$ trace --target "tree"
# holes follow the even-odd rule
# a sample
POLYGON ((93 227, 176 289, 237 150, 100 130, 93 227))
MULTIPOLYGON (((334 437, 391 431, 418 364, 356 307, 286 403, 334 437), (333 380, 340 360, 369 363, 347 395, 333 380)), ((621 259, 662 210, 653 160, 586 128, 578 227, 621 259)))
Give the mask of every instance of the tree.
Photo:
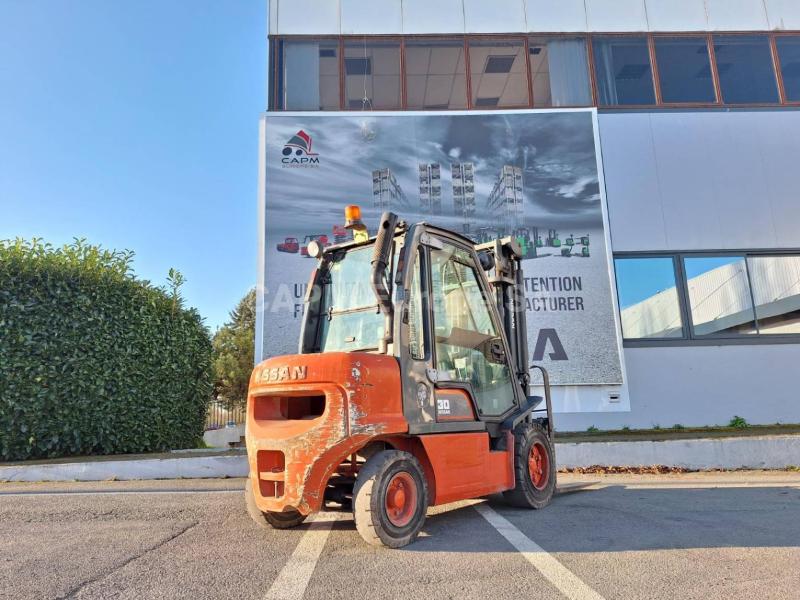
POLYGON ((214 387, 215 397, 230 407, 245 404, 247 395, 249 380, 254 364, 255 306, 255 289, 251 289, 230 313, 230 320, 216 332, 213 339, 215 380, 214 387))

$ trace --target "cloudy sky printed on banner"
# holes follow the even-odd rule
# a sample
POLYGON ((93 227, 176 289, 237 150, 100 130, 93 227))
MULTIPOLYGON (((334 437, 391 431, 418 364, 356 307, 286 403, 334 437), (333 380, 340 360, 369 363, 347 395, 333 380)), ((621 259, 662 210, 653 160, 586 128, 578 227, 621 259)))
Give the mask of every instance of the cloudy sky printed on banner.
POLYGON ((475 173, 476 218, 479 226, 495 223, 498 217, 487 208, 487 199, 504 164, 523 168, 525 225, 570 230, 602 228, 602 219, 591 112, 557 112, 535 113, 516 112, 512 113, 490 113, 418 115, 409 114, 375 115, 364 113, 349 115, 270 115, 267 121, 267 216, 272 232, 301 236, 317 228, 322 232, 341 222, 344 204, 361 204, 367 219, 376 220, 378 211, 372 209, 372 170, 389 167, 405 193, 410 207, 399 211, 408 220, 422 220, 419 210, 418 163, 439 162, 442 168, 442 216, 431 220, 444 226, 460 229, 460 218, 454 215, 450 162, 473 162, 475 173), (303 130, 312 137, 312 151, 318 153, 318 168, 286 168, 281 161, 284 145, 299 129, 303 130))

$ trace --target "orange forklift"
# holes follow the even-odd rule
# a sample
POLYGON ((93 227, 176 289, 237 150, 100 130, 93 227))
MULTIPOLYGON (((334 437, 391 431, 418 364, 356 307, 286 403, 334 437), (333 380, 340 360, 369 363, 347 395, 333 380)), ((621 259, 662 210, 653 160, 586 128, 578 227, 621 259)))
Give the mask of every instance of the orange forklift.
POLYGON ((411 543, 421 530, 429 506, 500 493, 514 506, 539 509, 550 503, 557 482, 548 374, 540 366, 529 367, 520 245, 511 237, 476 245, 463 235, 427 223, 407 224, 392 213, 383 213, 376 236, 369 237, 357 206, 346 207, 345 218, 354 240, 327 247, 312 241, 308 251, 319 261, 309 280, 298 353, 264 360, 252 372, 247 403, 246 441, 250 470, 246 488, 247 511, 258 524, 280 529, 294 527, 321 509, 352 510, 357 530, 368 543, 396 548, 411 543), (531 367, 541 370, 544 398, 528 395, 531 367))

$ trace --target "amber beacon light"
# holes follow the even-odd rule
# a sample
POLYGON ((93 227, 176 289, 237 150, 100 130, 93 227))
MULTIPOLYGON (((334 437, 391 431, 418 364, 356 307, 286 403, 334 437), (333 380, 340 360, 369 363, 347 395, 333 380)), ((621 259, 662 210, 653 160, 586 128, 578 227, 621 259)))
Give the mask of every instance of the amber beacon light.
POLYGON ((345 228, 353 230, 354 240, 357 242, 364 242, 368 240, 369 235, 366 227, 361 219, 361 208, 357 205, 347 205, 345 208, 345 228))

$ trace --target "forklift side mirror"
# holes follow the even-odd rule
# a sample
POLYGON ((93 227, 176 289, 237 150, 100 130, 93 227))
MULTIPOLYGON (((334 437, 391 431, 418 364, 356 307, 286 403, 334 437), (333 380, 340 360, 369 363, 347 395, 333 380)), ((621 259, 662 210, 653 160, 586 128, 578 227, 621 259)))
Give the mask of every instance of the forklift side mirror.
POLYGON ((503 347, 502 340, 498 337, 489 339, 483 346, 482 353, 488 362, 499 364, 504 364, 506 361, 505 351, 503 347))
POLYGON ((495 260, 493 254, 489 253, 490 252, 484 250, 478 253, 479 263, 480 261, 481 266, 484 271, 490 271, 495 265, 495 260))

